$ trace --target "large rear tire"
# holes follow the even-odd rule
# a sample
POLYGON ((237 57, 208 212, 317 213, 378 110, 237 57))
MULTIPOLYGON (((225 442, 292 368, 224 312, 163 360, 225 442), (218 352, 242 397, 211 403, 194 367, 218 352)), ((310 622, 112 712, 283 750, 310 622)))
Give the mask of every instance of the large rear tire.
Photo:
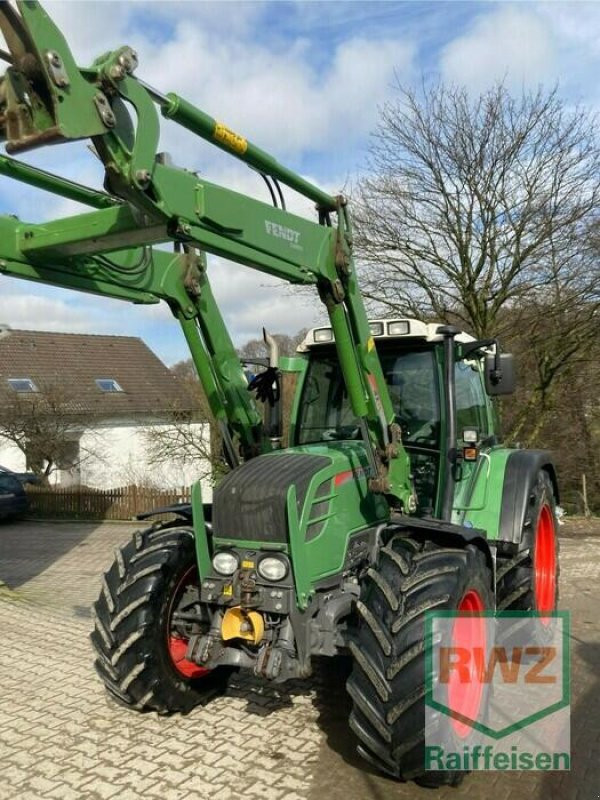
POLYGON ((415 780, 426 786, 458 785, 464 776, 462 771, 426 771, 425 766, 425 694, 426 690, 425 615, 432 610, 477 610, 493 608, 492 579, 484 554, 473 546, 457 549, 441 548, 430 542, 421 543, 395 536, 381 551, 377 565, 369 569, 357 607, 360 617, 355 641, 350 646, 355 666, 346 686, 354 704, 349 723, 359 740, 359 753, 379 769, 401 780, 415 780))
POLYGON ((102 590, 94 608, 95 625, 91 640, 96 653, 95 667, 109 692, 120 702, 135 709, 165 714, 178 711, 185 712, 207 701, 225 688, 230 671, 226 669, 206 670, 184 659, 187 646, 184 625, 174 620, 179 609, 199 609, 199 592, 193 532, 179 523, 158 524, 135 534, 131 541, 116 551, 116 559, 104 576, 102 590))
MULTIPOLYGON (((497 595, 498 611, 519 611, 551 614, 558 608, 559 590, 559 546, 557 532, 556 504, 552 482, 547 472, 540 470, 536 483, 530 494, 528 507, 521 535, 523 547, 517 554, 507 557, 499 557, 497 563, 497 595)), ((553 629, 550 617, 541 617, 528 626, 530 640, 542 644, 552 637, 553 629)))

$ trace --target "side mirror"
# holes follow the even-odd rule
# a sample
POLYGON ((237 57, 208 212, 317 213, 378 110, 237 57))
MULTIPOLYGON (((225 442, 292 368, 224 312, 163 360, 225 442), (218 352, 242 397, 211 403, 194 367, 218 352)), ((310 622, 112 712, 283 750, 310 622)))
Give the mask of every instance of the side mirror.
POLYGON ((515 389, 514 359, 512 354, 500 354, 499 360, 493 353, 485 356, 485 382, 487 394, 491 396, 507 395, 513 393, 515 389))

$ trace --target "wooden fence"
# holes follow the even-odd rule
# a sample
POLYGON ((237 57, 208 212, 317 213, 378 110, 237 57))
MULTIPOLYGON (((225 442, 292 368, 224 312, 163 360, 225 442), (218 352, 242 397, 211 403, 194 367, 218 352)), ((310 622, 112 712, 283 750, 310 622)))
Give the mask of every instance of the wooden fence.
POLYGON ((140 513, 180 502, 190 502, 190 489, 186 487, 170 490, 162 490, 136 486, 129 486, 106 490, 100 490, 83 487, 55 488, 34 486, 28 485, 26 489, 30 504, 29 513, 35 516, 68 519, 130 520, 140 513))

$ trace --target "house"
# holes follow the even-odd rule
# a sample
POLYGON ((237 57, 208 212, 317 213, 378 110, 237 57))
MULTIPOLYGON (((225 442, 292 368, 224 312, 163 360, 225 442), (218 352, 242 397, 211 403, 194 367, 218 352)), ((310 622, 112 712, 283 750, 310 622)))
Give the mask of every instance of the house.
POLYGON ((185 438, 192 436, 209 452, 209 426, 199 416, 196 403, 186 387, 138 337, 12 330, 0 340, 0 446, 0 465, 19 471, 32 467, 45 468, 54 460, 49 476, 50 482, 63 486, 78 484, 99 488, 144 484, 165 488, 185 487, 202 477, 206 494, 210 493, 208 460, 183 455, 177 446, 165 448, 164 441, 173 442, 185 430, 185 438), (152 445, 157 440, 164 446, 160 462, 151 459, 152 445))

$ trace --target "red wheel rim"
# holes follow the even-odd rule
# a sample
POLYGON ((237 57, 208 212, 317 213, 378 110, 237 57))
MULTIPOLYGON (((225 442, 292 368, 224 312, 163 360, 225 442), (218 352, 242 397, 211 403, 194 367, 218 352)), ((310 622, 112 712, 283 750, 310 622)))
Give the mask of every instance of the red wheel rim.
MULTIPOLYGON (((483 693, 483 684, 474 654, 477 648, 481 648, 480 652, 486 653, 486 618, 481 615, 486 606, 480 594, 475 589, 470 589, 464 595, 457 609, 460 615, 455 620, 452 633, 452 647, 458 652, 467 651, 468 660, 464 669, 454 670, 450 673, 448 683, 448 706, 455 713, 469 720, 477 720, 483 693), (468 673, 465 678, 465 668, 468 673)), ((459 737, 464 738, 471 732, 472 726, 461 719, 452 717, 452 726, 459 737)))
POLYGON ((204 668, 185 658, 189 640, 172 632, 172 616, 187 586, 197 580, 197 568, 193 565, 181 578, 173 594, 167 617, 167 647, 171 661, 177 673, 186 679, 199 679, 211 671, 204 668))
MULTIPOLYGON (((557 572, 556 546, 553 514, 549 505, 545 504, 541 509, 537 524, 534 551, 534 586, 535 604, 537 612, 541 614, 547 614, 555 610, 556 596, 557 572)), ((550 622, 550 618, 542 617, 541 622, 547 626, 550 622)))

